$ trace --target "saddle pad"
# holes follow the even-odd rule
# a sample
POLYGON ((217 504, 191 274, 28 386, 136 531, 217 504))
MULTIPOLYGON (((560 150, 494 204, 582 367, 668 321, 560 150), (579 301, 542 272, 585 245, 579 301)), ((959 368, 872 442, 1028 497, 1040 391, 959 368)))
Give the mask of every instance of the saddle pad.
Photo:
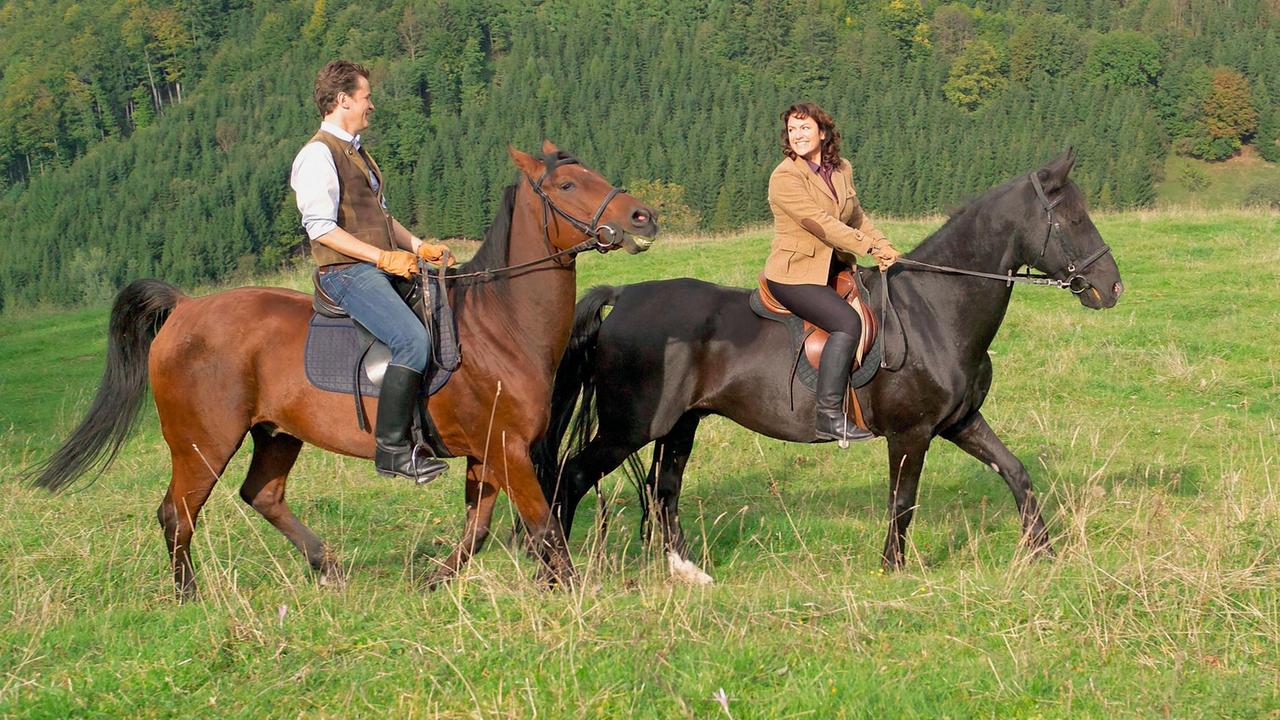
MULTIPOLYGON (((305 365, 306 375, 311 384, 321 390, 350 394, 354 393, 356 373, 355 365, 366 346, 361 340, 361 334, 350 318, 330 318, 313 313, 309 326, 305 349, 305 365)), ((433 394, 443 387, 453 373, 433 363, 429 369, 424 386, 426 396, 433 394)), ((379 387, 372 382, 363 368, 359 371, 360 392, 363 397, 379 397, 379 387)), ((433 342, 438 342, 439 333, 432 333, 433 342)))

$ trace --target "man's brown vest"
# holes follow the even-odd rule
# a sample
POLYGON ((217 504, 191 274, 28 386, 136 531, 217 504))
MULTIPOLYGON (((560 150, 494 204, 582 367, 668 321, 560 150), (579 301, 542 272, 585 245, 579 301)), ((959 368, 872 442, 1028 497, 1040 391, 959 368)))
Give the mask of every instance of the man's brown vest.
MULTIPOLYGON (((382 206, 383 177, 379 168, 367 152, 356 150, 351 143, 344 141, 321 129, 309 142, 322 142, 328 147, 334 159, 339 181, 339 204, 336 222, 339 227, 366 243, 383 250, 396 250, 391 224, 391 217, 382 206), (375 192, 370 179, 370 170, 377 179, 379 191, 375 192)), ((310 244, 313 258, 321 266, 339 263, 359 262, 359 260, 340 253, 312 239, 310 244)))

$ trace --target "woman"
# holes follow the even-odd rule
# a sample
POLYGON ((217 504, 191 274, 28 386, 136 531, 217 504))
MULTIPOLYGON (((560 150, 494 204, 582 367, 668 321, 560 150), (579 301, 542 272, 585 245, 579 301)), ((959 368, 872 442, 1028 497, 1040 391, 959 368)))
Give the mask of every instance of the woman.
POLYGON ((817 386, 816 435, 821 440, 860 440, 872 435, 849 423, 843 407, 852 360, 862 328, 858 314, 827 284, 834 275, 853 262, 855 254, 875 257, 883 273, 901 255, 862 211, 853 186, 850 162, 840 157, 840 136, 830 116, 814 103, 796 103, 781 114, 784 159, 770 176, 768 196, 774 219, 774 238, 764 271, 769 291, 792 313, 830 333, 821 358, 817 386))

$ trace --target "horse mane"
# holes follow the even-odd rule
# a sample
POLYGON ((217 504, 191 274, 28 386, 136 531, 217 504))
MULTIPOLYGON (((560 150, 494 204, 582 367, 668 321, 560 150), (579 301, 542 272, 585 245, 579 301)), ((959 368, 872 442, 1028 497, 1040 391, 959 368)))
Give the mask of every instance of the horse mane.
MULTIPOLYGON (((514 183, 504 188, 499 208, 493 220, 485 232, 484 241, 474 256, 467 262, 458 267, 449 269, 448 275, 493 270, 506 265, 510 247, 510 236, 514 207, 518 184, 514 183)), ((457 280, 461 287, 485 280, 484 276, 457 280)))
POLYGON ((999 185, 990 188, 978 195, 953 208, 949 213, 945 223, 919 243, 907 256, 918 259, 940 245, 945 245, 954 234, 971 228, 979 210, 1001 196, 1024 176, 1017 176, 999 185))

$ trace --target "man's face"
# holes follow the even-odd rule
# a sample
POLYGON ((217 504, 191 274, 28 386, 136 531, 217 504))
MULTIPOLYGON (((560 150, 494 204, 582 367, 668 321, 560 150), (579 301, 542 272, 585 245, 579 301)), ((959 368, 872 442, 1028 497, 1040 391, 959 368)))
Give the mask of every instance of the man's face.
POLYGON ((362 76, 358 76, 356 88, 352 94, 342 93, 339 98, 339 106, 357 132, 364 130, 369 124, 369 117, 374 108, 371 98, 371 92, 368 80, 362 76))

